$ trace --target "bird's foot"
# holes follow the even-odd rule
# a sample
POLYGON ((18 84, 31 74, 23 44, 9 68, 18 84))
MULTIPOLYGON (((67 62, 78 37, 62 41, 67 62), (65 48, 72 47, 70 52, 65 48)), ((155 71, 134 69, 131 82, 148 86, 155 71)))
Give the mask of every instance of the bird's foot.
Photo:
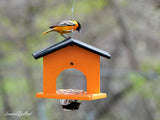
POLYGON ((68 39, 72 37, 67 37, 63 35, 60 36, 65 37, 63 38, 68 39))
POLYGON ((67 37, 63 35, 60 36, 65 37, 63 38, 67 39, 67 37))

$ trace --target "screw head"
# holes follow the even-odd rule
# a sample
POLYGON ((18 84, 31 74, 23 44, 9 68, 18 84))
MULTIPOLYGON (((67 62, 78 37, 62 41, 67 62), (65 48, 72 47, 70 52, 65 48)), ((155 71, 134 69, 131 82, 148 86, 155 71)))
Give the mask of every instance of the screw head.
POLYGON ((72 65, 73 65, 73 62, 69 63, 72 65))

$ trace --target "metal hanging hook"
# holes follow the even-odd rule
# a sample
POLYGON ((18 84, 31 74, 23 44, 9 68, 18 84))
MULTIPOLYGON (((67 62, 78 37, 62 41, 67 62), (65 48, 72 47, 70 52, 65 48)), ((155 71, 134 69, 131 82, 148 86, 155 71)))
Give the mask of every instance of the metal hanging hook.
MULTIPOLYGON (((74 11, 75 1, 77 0, 71 0, 72 6, 71 10, 72 16, 72 22, 74 19, 74 11)), ((73 39, 73 25, 72 28, 71 36, 73 39)))

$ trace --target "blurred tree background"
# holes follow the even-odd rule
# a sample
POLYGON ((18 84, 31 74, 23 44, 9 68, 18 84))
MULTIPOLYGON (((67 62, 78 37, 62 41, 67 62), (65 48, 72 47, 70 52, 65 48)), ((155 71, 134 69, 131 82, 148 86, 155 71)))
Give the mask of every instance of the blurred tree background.
MULTIPOLYGON (((45 99, 35 98, 35 93, 43 91, 43 74, 42 59, 36 60, 32 57, 32 53, 64 39, 58 33, 50 33, 41 37, 41 33, 47 29, 51 25, 53 25, 59 21, 67 19, 72 19, 72 14, 71 10, 74 0, 2 0, 0 2, 0 86, 0 119, 3 120, 84 120, 159 120, 160 116, 160 53, 160 1, 158 0, 76 0, 74 10, 74 18, 80 22, 82 27, 82 33, 75 32, 74 38, 80 40, 96 47, 107 51, 112 55, 112 59, 108 60, 102 57, 101 60, 101 92, 104 92, 108 94, 108 98, 92 101, 82 101, 79 111, 68 112, 64 112, 61 108, 59 100, 53 99, 45 99), (26 113, 24 112, 33 113, 29 116, 7 116, 6 113, 16 113, 18 112, 26 113)), ((57 88, 75 88, 79 87, 85 89, 86 80, 82 73, 76 70, 64 70, 58 77, 57 83, 58 82, 57 88)))

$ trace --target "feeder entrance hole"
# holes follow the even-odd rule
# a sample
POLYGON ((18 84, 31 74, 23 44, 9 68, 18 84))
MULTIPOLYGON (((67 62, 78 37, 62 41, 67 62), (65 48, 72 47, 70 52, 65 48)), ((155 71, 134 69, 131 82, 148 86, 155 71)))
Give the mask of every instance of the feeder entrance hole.
POLYGON ((71 69, 66 69, 59 74, 56 80, 56 90, 63 89, 78 89, 82 90, 87 91, 86 86, 87 83, 85 75, 79 70, 70 68, 71 69))

